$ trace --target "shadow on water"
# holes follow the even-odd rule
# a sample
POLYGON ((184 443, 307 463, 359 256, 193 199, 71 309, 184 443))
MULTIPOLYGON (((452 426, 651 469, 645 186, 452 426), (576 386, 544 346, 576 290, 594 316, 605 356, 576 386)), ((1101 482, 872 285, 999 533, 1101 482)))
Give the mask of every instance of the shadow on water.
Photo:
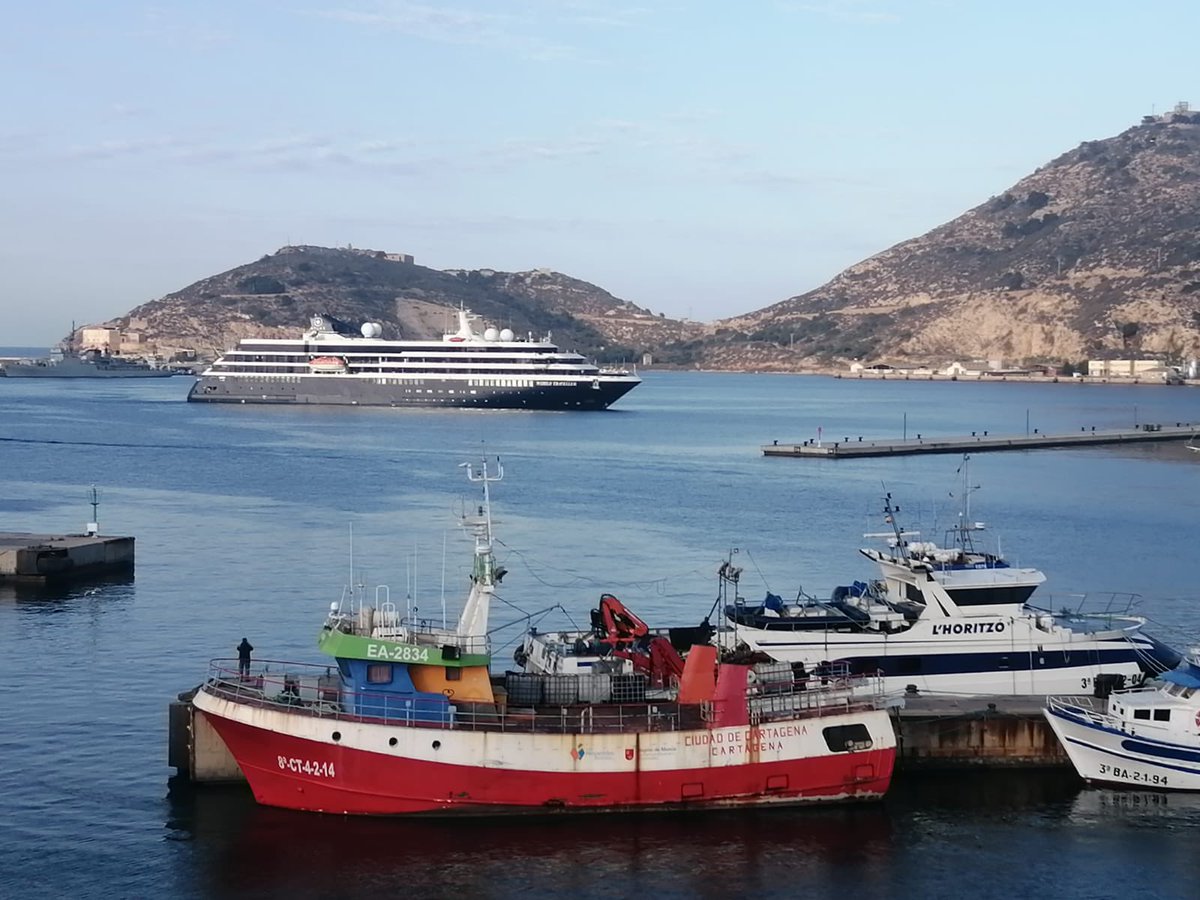
POLYGON ((44 582, 0 582, 0 602, 29 603, 51 605, 84 599, 122 600, 131 597, 134 593, 135 576, 130 572, 71 579, 69 582, 56 581, 44 582))
POLYGON ((897 773, 885 802, 896 813, 916 808, 925 811, 995 814, 999 811, 1067 810, 1084 784, 1069 767, 1040 769, 990 769, 926 772, 901 771, 897 773))

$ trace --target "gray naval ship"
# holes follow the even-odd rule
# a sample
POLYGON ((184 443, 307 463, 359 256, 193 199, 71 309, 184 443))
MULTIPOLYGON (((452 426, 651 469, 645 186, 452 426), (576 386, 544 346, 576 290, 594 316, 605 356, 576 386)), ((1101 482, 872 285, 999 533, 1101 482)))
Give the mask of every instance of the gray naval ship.
POLYGON ((458 310, 458 328, 436 340, 382 340, 380 323, 366 322, 357 331, 329 316, 313 315, 308 331, 296 339, 243 339, 200 374, 188 396, 188 401, 260 404, 315 404, 407 407, 472 407, 501 409, 590 410, 605 409, 641 382, 635 371, 600 367, 579 354, 562 351, 546 337, 540 340, 516 337, 509 328, 476 330, 469 310, 458 310))
POLYGON ((129 359, 96 349, 78 350, 70 346, 62 346, 54 351, 50 357, 35 359, 8 361, 0 365, 0 376, 15 378, 123 378, 168 377, 176 373, 170 368, 156 368, 140 360, 129 359))

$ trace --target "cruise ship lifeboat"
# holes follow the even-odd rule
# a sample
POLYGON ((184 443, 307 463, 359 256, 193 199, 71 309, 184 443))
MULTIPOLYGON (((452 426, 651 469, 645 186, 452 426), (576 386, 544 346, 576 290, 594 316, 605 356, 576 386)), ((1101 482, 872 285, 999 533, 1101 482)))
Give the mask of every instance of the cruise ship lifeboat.
POLYGON ((309 364, 310 370, 315 373, 335 373, 339 374, 347 372, 347 364, 344 358, 332 356, 318 356, 310 359, 309 364))

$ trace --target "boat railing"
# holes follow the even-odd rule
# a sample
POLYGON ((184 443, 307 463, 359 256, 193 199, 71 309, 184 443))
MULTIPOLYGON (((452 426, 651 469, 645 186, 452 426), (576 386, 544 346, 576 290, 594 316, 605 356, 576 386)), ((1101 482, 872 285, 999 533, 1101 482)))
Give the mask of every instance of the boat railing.
MULTIPOLYGON (((462 702, 450 697, 409 697, 383 692, 352 692, 343 688, 337 667, 266 660, 254 663, 247 674, 241 674, 236 660, 219 659, 211 662, 209 678, 202 689, 215 696, 254 707, 284 711, 330 720, 460 730, 541 733, 625 733, 633 731, 668 731, 704 729, 719 718, 716 703, 682 704, 670 699, 647 698, 638 701, 563 705, 520 706, 509 703, 462 702)), ((765 691, 760 684, 750 690, 747 699, 751 727, 784 719, 819 717, 860 709, 877 708, 882 684, 866 687, 875 680, 861 676, 809 687, 800 682, 780 690, 765 691)))
POLYGON ((826 715, 870 708, 881 708, 887 704, 883 678, 877 674, 851 674, 847 663, 831 663, 812 672, 780 680, 760 680, 752 687, 748 697, 751 723, 808 715, 826 715))
POLYGON ((1076 616, 1084 618, 1119 620, 1123 618, 1135 618, 1134 610, 1141 605, 1142 598, 1141 594, 1130 592, 1064 592, 1043 594, 1039 591, 1036 602, 1045 606, 1030 604, 1032 609, 1061 616, 1076 616))
POLYGON ((1075 696, 1052 696, 1047 698, 1047 708, 1054 712, 1058 712, 1076 718, 1085 720, 1091 724, 1104 725, 1110 720, 1105 702, 1093 696, 1087 695, 1075 696))

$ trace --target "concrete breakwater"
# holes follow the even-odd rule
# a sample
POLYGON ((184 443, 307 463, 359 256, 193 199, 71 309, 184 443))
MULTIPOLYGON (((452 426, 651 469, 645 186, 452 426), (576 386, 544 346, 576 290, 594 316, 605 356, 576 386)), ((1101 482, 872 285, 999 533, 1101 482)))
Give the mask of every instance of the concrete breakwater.
POLYGON ((96 575, 134 571, 134 538, 88 534, 80 535, 55 535, 8 532, 0 532, 0 581, 40 583, 90 577, 96 575))

